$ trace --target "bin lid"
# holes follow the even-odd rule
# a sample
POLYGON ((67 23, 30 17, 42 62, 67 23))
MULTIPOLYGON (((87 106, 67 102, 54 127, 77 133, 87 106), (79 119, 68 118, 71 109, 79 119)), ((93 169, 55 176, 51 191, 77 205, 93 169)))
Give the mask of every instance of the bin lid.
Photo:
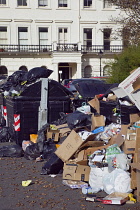
MULTIPOLYGON (((48 97, 56 97, 54 98, 69 96, 71 97, 72 95, 73 94, 62 85, 58 82, 54 80, 50 79, 48 79, 48 97)), ((22 96, 35 97, 41 97, 41 80, 40 80, 26 86, 25 87, 23 91, 20 95, 22 96)))
POLYGON ((111 86, 111 84, 101 83, 91 84, 93 83, 87 83, 81 82, 83 83, 79 83, 75 84, 75 86, 80 95, 84 98, 92 98, 96 96, 94 95, 104 94, 111 86))

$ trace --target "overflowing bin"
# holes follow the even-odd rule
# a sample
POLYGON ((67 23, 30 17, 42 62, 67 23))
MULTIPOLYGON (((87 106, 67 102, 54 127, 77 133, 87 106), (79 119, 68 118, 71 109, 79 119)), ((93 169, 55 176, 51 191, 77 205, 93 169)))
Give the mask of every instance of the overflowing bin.
MULTIPOLYGON (((39 109, 41 97, 41 81, 38 81, 34 83, 29 85, 28 85, 20 95, 21 96, 16 96, 12 97, 10 96, 6 98, 7 114, 7 116, 8 126, 13 128, 13 132, 15 133, 15 140, 17 144, 21 144, 23 140, 29 140, 30 136, 30 134, 37 134, 38 128, 38 121, 39 109)), ((58 120, 60 117, 60 112, 68 113, 72 112, 71 107, 71 93, 64 87, 56 81, 52 80, 48 80, 48 92, 45 93, 48 94, 48 103, 47 101, 48 107, 48 114, 47 118, 48 123, 52 123, 54 121, 58 120)))

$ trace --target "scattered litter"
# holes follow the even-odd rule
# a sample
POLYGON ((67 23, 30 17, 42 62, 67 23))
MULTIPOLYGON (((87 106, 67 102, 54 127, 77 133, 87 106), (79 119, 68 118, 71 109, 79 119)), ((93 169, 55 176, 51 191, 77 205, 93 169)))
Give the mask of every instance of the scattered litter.
POLYGON ((32 180, 25 180, 27 181, 22 181, 22 186, 24 187, 29 186, 32 182, 32 180))

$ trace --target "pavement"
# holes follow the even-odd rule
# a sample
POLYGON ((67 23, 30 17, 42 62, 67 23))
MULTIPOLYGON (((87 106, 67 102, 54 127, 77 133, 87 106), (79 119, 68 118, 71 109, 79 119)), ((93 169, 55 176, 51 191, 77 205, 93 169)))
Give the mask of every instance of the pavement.
MULTIPOLYGON (((45 161, 41 162, 36 162, 33 160, 28 160, 23 157, 16 158, 6 157, 0 157, 0 175, 1 179, 0 186, 0 210, 38 210, 43 209, 48 210, 52 209, 55 210, 59 209, 66 210, 85 210, 89 209, 92 210, 97 209, 97 210, 101 209, 108 210, 108 209, 115 210, 120 210, 118 209, 127 210, 140 210, 140 203, 119 205, 106 205, 99 202, 93 202, 85 200, 85 195, 83 194, 81 189, 72 189, 68 186, 64 185, 62 182, 62 174, 59 174, 52 178, 50 175, 40 175, 41 171, 43 164, 44 166, 45 161), (21 181, 32 180, 32 182, 29 186, 23 187, 21 181)), ((95 194, 98 196, 104 196, 106 195, 104 191, 95 194)), ((0 147, 4 145, 4 143, 0 143, 0 147)))

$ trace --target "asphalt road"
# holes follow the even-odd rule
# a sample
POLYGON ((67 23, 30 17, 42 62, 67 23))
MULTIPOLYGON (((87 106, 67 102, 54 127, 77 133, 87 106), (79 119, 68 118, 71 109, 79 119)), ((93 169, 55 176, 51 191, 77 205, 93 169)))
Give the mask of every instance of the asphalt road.
MULTIPOLYGON (((62 184, 62 173, 53 178, 48 175, 41 175, 41 169, 45 162, 36 162, 31 160, 27 160, 23 157, 17 158, 2 157, 0 160, 0 175, 1 179, 0 186, 0 210, 38 210, 43 209, 48 210, 52 209, 55 210, 59 209, 68 210, 88 210, 101 209, 108 210, 106 209, 116 210, 120 209, 125 210, 129 210, 131 209, 136 210, 140 209, 140 203, 133 204, 115 205, 106 205, 99 202, 94 202, 86 201, 81 189, 72 189, 69 187, 62 184), (32 180, 32 184, 26 187, 22 187, 22 181, 26 180, 32 180)), ((103 192, 101 192, 96 194, 99 196, 107 195, 103 192)), ((0 146, 4 145, 0 142, 0 146)))

